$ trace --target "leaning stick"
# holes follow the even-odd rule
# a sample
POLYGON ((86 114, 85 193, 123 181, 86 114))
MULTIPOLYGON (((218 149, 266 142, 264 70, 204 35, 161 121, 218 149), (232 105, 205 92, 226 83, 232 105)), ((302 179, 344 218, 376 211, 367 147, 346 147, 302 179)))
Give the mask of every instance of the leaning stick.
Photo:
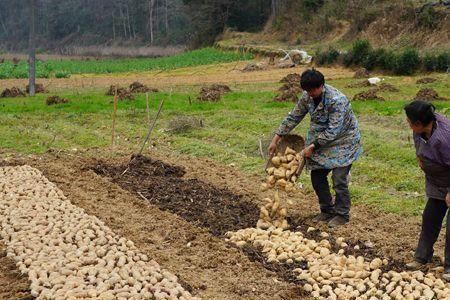
POLYGON ((116 121, 117 105, 117 87, 115 88, 114 105, 113 117, 112 124, 112 139, 111 146, 114 146, 115 142, 115 125, 116 121))
POLYGON ((147 124, 150 124, 150 117, 149 102, 149 95, 147 91, 146 96, 146 104, 147 120, 147 124))

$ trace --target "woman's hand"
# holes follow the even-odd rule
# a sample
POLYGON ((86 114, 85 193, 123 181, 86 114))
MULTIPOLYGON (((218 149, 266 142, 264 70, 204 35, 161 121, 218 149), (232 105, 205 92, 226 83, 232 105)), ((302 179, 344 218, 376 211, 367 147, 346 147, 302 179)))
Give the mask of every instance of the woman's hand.
POLYGON ((273 138, 268 148, 268 150, 269 156, 270 156, 274 155, 277 148, 278 144, 282 137, 276 134, 273 138))
POLYGON ((312 155, 314 151, 315 146, 313 145, 315 144, 312 144, 310 145, 306 148, 303 150, 303 156, 307 158, 310 158, 312 155))
POLYGON ((448 193, 447 194, 445 200, 445 201, 447 205, 447 207, 450 207, 450 192, 448 193))
POLYGON ((420 157, 417 157, 417 160, 419 165, 422 170, 423 168, 423 163, 420 157))

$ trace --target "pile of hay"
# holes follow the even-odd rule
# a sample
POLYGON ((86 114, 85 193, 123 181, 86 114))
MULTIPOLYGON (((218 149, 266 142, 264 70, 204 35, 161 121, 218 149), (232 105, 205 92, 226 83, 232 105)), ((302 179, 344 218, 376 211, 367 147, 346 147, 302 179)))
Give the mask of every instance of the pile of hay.
POLYGON ((46 103, 47 105, 51 105, 60 104, 69 103, 70 101, 69 99, 63 98, 60 97, 55 95, 56 96, 50 96, 46 99, 46 103))
POLYGON ((420 89, 413 100, 419 100, 431 102, 434 101, 445 101, 448 100, 444 97, 440 97, 437 92, 433 89, 429 88, 422 88, 424 89, 420 89))
POLYGON ((25 97, 26 95, 26 93, 19 88, 15 87, 13 87, 10 89, 7 88, 3 90, 3 91, 0 95, 0 97, 4 98, 9 97, 25 97))
POLYGON ((226 85, 215 84, 209 87, 202 87, 199 96, 196 98, 201 101, 212 102, 216 102, 220 100, 222 95, 231 92, 231 89, 226 85))

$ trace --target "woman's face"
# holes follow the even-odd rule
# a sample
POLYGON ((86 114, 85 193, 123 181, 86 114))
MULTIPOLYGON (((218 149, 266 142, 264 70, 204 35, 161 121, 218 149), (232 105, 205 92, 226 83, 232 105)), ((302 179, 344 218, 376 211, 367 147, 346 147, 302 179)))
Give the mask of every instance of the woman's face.
POLYGON ((425 126, 420 122, 412 122, 408 117, 407 119, 408 123, 410 127, 413 131, 414 133, 419 134, 420 134, 424 133, 425 126))

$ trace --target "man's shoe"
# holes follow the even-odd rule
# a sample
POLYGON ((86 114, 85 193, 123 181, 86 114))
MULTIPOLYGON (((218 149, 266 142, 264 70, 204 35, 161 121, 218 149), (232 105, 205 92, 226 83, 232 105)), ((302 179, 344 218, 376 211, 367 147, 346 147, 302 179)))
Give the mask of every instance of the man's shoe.
POLYGON ((344 225, 349 222, 347 219, 341 216, 337 215, 330 220, 328 224, 329 227, 332 228, 338 227, 344 225))
POLYGON ((315 222, 323 222, 331 220, 334 216, 334 215, 327 213, 325 213, 321 212, 312 219, 314 223, 315 222))
MULTIPOLYGON (((426 264, 415 260, 411 262, 406 264, 406 268, 409 270, 419 270, 425 266, 426 264)), ((450 274, 448 274, 449 276, 449 280, 450 278, 450 274)))

